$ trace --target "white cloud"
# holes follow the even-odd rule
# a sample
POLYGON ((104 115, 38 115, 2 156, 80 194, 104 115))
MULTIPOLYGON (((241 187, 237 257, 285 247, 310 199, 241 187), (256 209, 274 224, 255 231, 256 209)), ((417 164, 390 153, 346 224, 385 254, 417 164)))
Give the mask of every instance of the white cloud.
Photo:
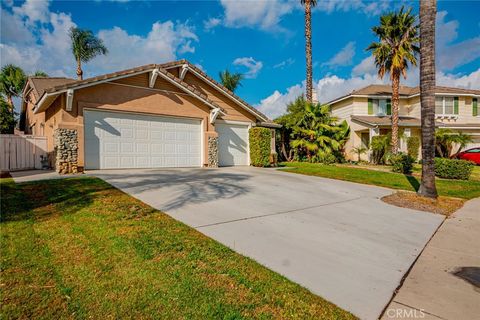
MULTIPOLYGON (((75 77, 75 62, 71 50, 71 46, 68 32, 71 27, 76 26, 70 15, 62 12, 56 13, 49 12, 45 13, 45 1, 42 5, 26 2, 21 6, 12 8, 13 15, 2 8, 2 34, 0 46, 1 64, 15 63, 25 69, 28 74, 41 69, 52 76, 64 76, 75 77), (34 7, 39 8, 40 12, 31 12, 34 7), (9 21, 11 28, 3 28, 9 21)), ((108 56, 99 56, 83 66, 87 77, 150 63, 159 63, 176 59, 178 54, 195 52, 194 44, 199 40, 192 27, 184 23, 168 21, 159 22, 153 24, 149 33, 145 36, 131 34, 118 27, 99 31, 97 36, 103 40, 109 51, 108 56)))
POLYGON ((179 23, 176 24, 171 21, 165 22, 157 22, 152 25, 152 28, 146 37, 126 33, 128 32, 118 27, 106 30, 99 31, 98 37, 103 40, 109 51, 108 55, 99 57, 89 63, 88 68, 94 70, 98 68, 106 68, 102 66, 108 66, 108 71, 119 70, 150 63, 158 63, 176 59, 177 53, 195 52, 192 46, 192 41, 198 41, 198 37, 193 32, 187 25, 179 23))
POLYGON ((242 66, 247 68, 247 70, 244 74, 245 78, 256 78, 259 72, 262 68, 263 67, 263 63, 261 61, 257 61, 251 57, 241 57, 243 58, 238 58, 233 61, 233 64, 237 66, 242 66))
POLYGON ((448 70, 452 70, 480 58, 480 36, 479 36, 464 40, 460 42, 454 43, 458 36, 458 32, 459 22, 456 20, 446 21, 447 11, 442 11, 437 13, 436 28, 436 42, 437 68, 443 71, 448 70))
POLYGON ((39 22, 44 23, 48 22, 49 16, 49 0, 26 0, 21 7, 13 7, 13 12, 18 15, 26 17, 29 24, 30 23, 39 22))
POLYGON ((469 74, 464 75, 460 75, 446 74, 441 72, 437 73, 436 80, 437 84, 445 86, 458 87, 470 89, 480 89, 480 67, 477 70, 469 74))
POLYGON ((314 11, 318 10, 324 12, 331 13, 335 11, 341 11, 345 12, 353 10, 361 11, 369 15, 378 15, 385 12, 385 11, 393 6, 398 5, 388 0, 375 1, 363 0, 329 0, 325 1, 317 1, 317 5, 314 9, 314 11))
POLYGON ((222 20, 219 18, 212 17, 207 20, 206 20, 203 22, 205 31, 209 31, 214 28, 221 24, 222 20))
POLYGON ((352 64, 354 55, 355 55, 355 43, 354 41, 350 41, 337 53, 329 60, 327 62, 323 63, 322 62, 322 66, 335 67, 347 66, 352 64))
POLYGON ((374 74, 377 72, 375 64, 374 57, 371 55, 364 59, 357 65, 352 69, 352 75, 356 76, 366 74, 374 74))
POLYGON ((299 96, 303 94, 304 90, 304 86, 298 84, 288 88, 286 93, 282 93, 277 90, 275 90, 270 96, 260 101, 259 105, 255 105, 256 108, 272 119, 274 119, 283 114, 286 110, 287 104, 295 100, 299 96))
POLYGON ((1 9, 0 29, 1 35, 1 39, 2 43, 9 43, 13 42, 22 43, 26 43, 33 42, 34 38, 32 34, 22 20, 22 16, 11 14, 5 10, 1 9))
POLYGON ((284 68, 289 66, 293 64, 296 61, 292 58, 289 58, 285 60, 280 62, 280 63, 274 65, 273 68, 278 69, 276 68, 284 69, 284 68))
POLYGON ((221 4, 224 9, 224 17, 223 21, 226 26, 231 27, 258 27, 263 30, 272 31, 287 31, 280 26, 279 23, 284 15, 291 13, 297 4, 296 2, 281 0, 257 1, 239 1, 221 0, 221 4))

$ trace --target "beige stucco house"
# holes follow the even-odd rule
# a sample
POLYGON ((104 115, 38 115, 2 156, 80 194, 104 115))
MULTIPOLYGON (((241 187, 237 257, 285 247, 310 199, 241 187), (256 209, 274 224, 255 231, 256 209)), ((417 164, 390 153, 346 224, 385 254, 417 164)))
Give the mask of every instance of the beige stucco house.
MULTIPOLYGON (((391 129, 391 86, 385 85, 371 85, 361 89, 353 91, 328 103, 331 108, 332 114, 342 120, 346 120, 351 128, 350 138, 345 147, 347 159, 357 160, 357 156, 351 150, 356 147, 368 147, 373 136, 388 133, 391 129)), ((465 148, 480 146, 480 116, 478 112, 478 101, 480 97, 480 90, 473 90, 445 87, 436 87, 436 118, 437 126, 467 133, 472 136, 473 142, 465 148)), ((420 115, 421 109, 419 87, 413 87, 401 86, 400 91, 400 107, 399 112, 400 118, 399 122, 400 132, 404 138, 400 142, 400 150, 406 151, 406 138, 413 135, 420 136, 420 115)), ((364 161, 369 159, 369 153, 362 156, 364 161)))
POLYGON ((79 81, 65 78, 29 78, 23 93, 22 112, 25 118, 23 131, 27 134, 47 137, 47 147, 51 165, 64 172, 88 169, 180 167, 249 165, 248 131, 252 126, 277 127, 267 117, 207 75, 201 70, 185 60, 162 64, 151 64, 79 81))

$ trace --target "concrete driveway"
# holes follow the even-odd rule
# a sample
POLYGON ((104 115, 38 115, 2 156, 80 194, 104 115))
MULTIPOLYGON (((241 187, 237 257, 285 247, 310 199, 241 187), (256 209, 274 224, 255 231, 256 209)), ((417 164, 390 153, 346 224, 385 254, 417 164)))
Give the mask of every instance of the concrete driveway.
POLYGON ((124 191, 213 238, 242 254, 250 257, 363 319, 377 319, 389 301, 404 275, 442 221, 443 216, 390 206, 378 199, 392 192, 388 189, 334 180, 288 173, 278 170, 247 167, 214 169, 124 170, 95 171, 90 173, 103 179, 124 191))

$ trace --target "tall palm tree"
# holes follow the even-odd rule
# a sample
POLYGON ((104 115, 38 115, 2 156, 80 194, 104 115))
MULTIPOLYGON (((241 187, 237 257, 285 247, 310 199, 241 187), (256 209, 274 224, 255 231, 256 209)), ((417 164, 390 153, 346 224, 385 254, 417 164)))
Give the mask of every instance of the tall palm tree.
POLYGON ((104 55, 108 53, 107 49, 104 45, 102 40, 94 36, 93 31, 71 27, 69 34, 72 44, 72 51, 74 56, 77 63, 77 69, 76 73, 79 80, 83 80, 83 71, 81 65, 82 62, 86 63, 98 55, 102 54, 104 55))
POLYGON ((378 69, 378 74, 380 78, 389 72, 392 85, 392 153, 397 154, 399 146, 398 128, 399 114, 399 99, 400 75, 403 75, 405 79, 409 64, 416 66, 417 62, 416 55, 419 51, 418 44, 419 40, 418 35, 418 26, 416 23, 416 17, 411 12, 411 8, 405 11, 403 6, 398 12, 393 12, 383 15, 380 19, 380 25, 372 28, 373 33, 379 38, 379 42, 374 42, 366 49, 372 52, 375 59, 375 63, 378 69))
POLYGON ((418 194, 425 197, 434 198, 438 196, 436 188, 435 179, 434 156, 435 158, 435 88, 436 84, 435 75, 435 30, 436 8, 436 0, 420 0, 420 88, 421 110, 422 158, 422 173, 421 182, 418 194))
POLYGON ((227 70, 219 72, 220 81, 224 87, 233 92, 235 91, 238 86, 242 86, 241 82, 244 78, 244 75, 240 73, 230 73, 227 68, 227 70))
POLYGON ((1 70, 0 77, 0 93, 5 96, 10 107, 12 112, 14 111, 13 97, 17 97, 20 96, 26 81, 26 77, 24 71, 19 67, 12 64, 9 64, 4 66, 1 70))
POLYGON ((312 76, 312 46, 311 39, 312 35, 311 30, 311 8, 316 6, 317 2, 316 0, 300 0, 301 4, 305 6, 305 35, 306 45, 305 49, 306 53, 306 100, 312 104, 312 81, 313 83, 312 76))

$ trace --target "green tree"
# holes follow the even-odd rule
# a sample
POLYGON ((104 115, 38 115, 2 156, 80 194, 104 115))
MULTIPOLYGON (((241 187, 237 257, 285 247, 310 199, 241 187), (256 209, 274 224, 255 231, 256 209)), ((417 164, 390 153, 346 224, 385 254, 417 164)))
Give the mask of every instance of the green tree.
POLYGON ((244 75, 240 73, 230 73, 228 69, 219 73, 220 81, 224 87, 233 92, 237 89, 238 86, 242 86, 241 82, 244 78, 244 75))
POLYGON ((15 118, 15 114, 11 112, 10 106, 1 96, 0 98, 0 133, 3 134, 13 134, 14 132, 14 128, 16 123, 15 118))
POLYGON ((31 76, 36 77, 49 77, 49 75, 43 71, 39 70, 38 70, 31 76))
POLYGON ((473 140, 471 136, 462 132, 455 132, 450 129, 446 128, 441 128, 436 130, 435 135, 435 146, 436 152, 439 157, 446 158, 450 157, 452 155, 459 153, 467 144, 472 142, 473 140), (456 152, 453 152, 455 145, 458 145, 458 148, 456 152))
POLYGON ((82 63, 86 63, 91 60, 95 57, 101 54, 106 55, 108 51, 104 44, 102 40, 94 36, 93 32, 89 30, 80 29, 75 27, 72 27, 69 32, 70 37, 72 45, 72 52, 77 63, 77 69, 76 73, 79 80, 83 80, 83 76, 82 63))
POLYGON ((305 37, 306 43, 305 47, 306 61, 306 98, 308 102, 312 102, 313 75, 312 64, 312 44, 311 40, 312 36, 311 25, 311 8, 316 6, 317 2, 316 0, 300 0, 301 4, 305 6, 305 37))
POLYGON ((418 26, 416 22, 416 17, 411 13, 411 9, 405 10, 403 6, 398 12, 391 12, 380 17, 380 25, 372 28, 373 33, 378 37, 379 42, 374 42, 370 44, 367 50, 372 52, 375 59, 375 63, 378 69, 378 74, 381 79, 387 73, 389 73, 392 86, 392 153, 397 154, 399 146, 398 126, 399 116, 399 99, 400 77, 402 74, 406 79, 409 64, 416 66, 417 62, 416 55, 419 51, 418 42, 418 26))
POLYGON ((315 162, 334 157, 342 150, 344 144, 348 138, 349 129, 345 121, 341 124, 337 125, 338 119, 331 116, 329 106, 310 103, 307 100, 304 105, 304 112, 296 124, 292 129, 292 139, 290 143, 292 148, 296 149, 297 158, 301 159, 305 158, 311 162, 315 162))
POLYGON ((285 161, 293 161, 294 149, 290 147, 290 142, 294 127, 299 123, 303 116, 305 109, 306 100, 302 95, 292 102, 287 105, 286 113, 283 115, 275 119, 274 122, 283 126, 280 129, 276 130, 277 134, 277 138, 276 140, 279 146, 279 153, 285 161))
POLYGON ((1 70, 0 75, 0 93, 5 96, 10 107, 10 113, 14 111, 13 97, 19 97, 21 94, 26 81, 26 77, 24 71, 19 67, 12 64, 9 64, 4 66, 1 70))

